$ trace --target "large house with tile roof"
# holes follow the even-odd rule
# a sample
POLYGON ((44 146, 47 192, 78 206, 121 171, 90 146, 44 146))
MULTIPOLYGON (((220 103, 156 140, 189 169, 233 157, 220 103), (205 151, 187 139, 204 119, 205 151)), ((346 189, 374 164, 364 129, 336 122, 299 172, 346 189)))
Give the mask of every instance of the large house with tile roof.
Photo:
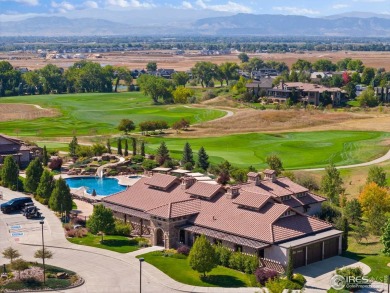
POLYGON ((131 223, 134 230, 141 235, 150 235, 152 244, 170 248, 183 244, 191 246, 198 235, 203 234, 213 243, 219 243, 233 250, 258 256, 264 265, 278 265, 282 269, 287 263, 288 253, 292 253, 295 267, 303 266, 341 253, 341 231, 334 229, 332 225, 313 216, 320 211, 321 205, 326 199, 314 194, 304 187, 297 184, 285 177, 277 178, 274 170, 265 170, 263 180, 259 173, 252 172, 248 173, 248 181, 238 186, 225 187, 207 182, 202 182, 184 173, 179 177, 166 174, 156 173, 149 177, 144 177, 125 191, 106 197, 102 201, 103 205, 113 210, 115 216, 131 223))
POLYGON ((0 135, 0 164, 3 164, 5 157, 12 155, 17 163, 18 163, 20 167, 26 167, 30 162, 32 160, 36 157, 40 157, 42 153, 42 148, 35 146, 26 144, 26 143, 18 139, 9 137, 4 135, 0 135))

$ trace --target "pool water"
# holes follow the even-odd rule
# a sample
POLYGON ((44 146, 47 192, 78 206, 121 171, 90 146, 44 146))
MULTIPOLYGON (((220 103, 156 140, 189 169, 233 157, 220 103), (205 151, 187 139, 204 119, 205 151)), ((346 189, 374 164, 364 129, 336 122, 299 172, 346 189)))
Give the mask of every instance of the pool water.
POLYGON ((109 178, 87 177, 77 177, 73 178, 66 178, 65 180, 70 188, 76 188, 85 187, 87 192, 92 195, 93 189, 95 189, 97 195, 102 196, 106 196, 126 190, 126 186, 120 185, 117 179, 113 178, 109 178))

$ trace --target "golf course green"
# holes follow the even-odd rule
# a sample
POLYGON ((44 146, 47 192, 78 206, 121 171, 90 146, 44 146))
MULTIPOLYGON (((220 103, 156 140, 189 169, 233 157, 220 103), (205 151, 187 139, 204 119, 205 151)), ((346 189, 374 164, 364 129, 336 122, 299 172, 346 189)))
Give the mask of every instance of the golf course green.
POLYGON ((182 118, 188 119, 192 124, 215 119, 225 115, 224 111, 186 107, 182 105, 152 105, 151 98, 144 95, 138 92, 131 92, 129 93, 88 94, 51 95, 33 96, 22 96, 6 98, 1 98, 0 103, 17 103, 38 105, 44 108, 50 108, 55 109, 59 112, 59 116, 55 117, 48 117, 31 120, 20 120, 0 122, 0 132, 9 135, 16 135, 20 137, 28 136, 47 137, 55 137, 79 135, 114 134, 119 132, 116 128, 122 118, 132 119, 137 125, 140 122, 148 120, 165 120, 170 124, 182 118))
POLYGON ((384 155, 388 151, 388 147, 380 143, 384 139, 389 137, 389 133, 379 132, 339 131, 321 131, 317 132, 299 132, 275 134, 268 134, 256 133, 232 135, 220 137, 193 138, 189 139, 165 138, 150 138, 146 139, 149 152, 154 153, 163 139, 166 143, 173 158, 180 159, 185 142, 189 142, 195 154, 202 145, 208 154, 212 163, 218 163, 224 160, 228 160, 232 164, 238 167, 247 167, 252 165, 258 168, 262 168, 266 167, 265 158, 271 154, 276 154, 282 159, 285 169, 296 169, 326 167, 331 161, 337 165, 345 165, 366 162, 384 155))

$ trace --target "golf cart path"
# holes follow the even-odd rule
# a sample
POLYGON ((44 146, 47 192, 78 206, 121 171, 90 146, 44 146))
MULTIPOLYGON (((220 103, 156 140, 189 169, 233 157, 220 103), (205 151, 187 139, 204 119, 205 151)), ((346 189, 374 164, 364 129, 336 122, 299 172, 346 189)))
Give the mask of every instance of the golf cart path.
MULTIPOLYGON (((358 164, 339 166, 337 166, 336 169, 345 169, 352 168, 369 166, 384 162, 390 159, 390 150, 384 155, 374 160, 367 162, 358 164)), ((302 169, 298 171, 321 171, 326 169, 324 168, 314 168, 312 169, 302 169)))

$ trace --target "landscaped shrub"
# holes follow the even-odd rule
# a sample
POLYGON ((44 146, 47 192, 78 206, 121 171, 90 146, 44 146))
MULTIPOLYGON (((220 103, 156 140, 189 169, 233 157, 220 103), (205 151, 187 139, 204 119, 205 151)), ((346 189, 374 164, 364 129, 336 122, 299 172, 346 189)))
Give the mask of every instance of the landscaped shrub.
POLYGON ((179 254, 182 254, 188 256, 190 252, 190 248, 189 247, 185 245, 181 245, 177 250, 178 255, 179 254))
POLYGON ((276 278, 277 276, 278 278, 278 272, 262 267, 261 268, 257 268, 254 274, 256 278, 257 282, 264 286, 268 280, 271 280, 276 278))
POLYGON ((143 162, 144 158, 143 156, 139 155, 134 155, 131 159, 131 161, 135 163, 139 163, 143 162))
POLYGON ((229 267, 229 260, 232 253, 232 251, 225 247, 221 245, 217 245, 215 249, 216 254, 219 261, 219 265, 226 266, 224 267, 229 267))
POLYGON ((244 272, 248 274, 252 274, 255 272, 259 265, 259 261, 257 257, 256 256, 248 255, 243 255, 244 261, 244 272))
POLYGON ((293 282, 297 283, 301 285, 303 287, 306 282, 306 281, 305 277, 301 274, 297 274, 299 273, 293 275, 293 282))
POLYGON ((292 290, 298 290, 302 289, 302 286, 299 284, 289 280, 280 278, 276 278, 274 279, 269 279, 266 283, 265 285, 268 290, 273 293, 282 293, 285 289, 292 290))
POLYGON ((48 165, 48 167, 52 170, 59 170, 61 167, 63 162, 62 158, 58 157, 53 157, 50 161, 48 165))
POLYGON ((66 237, 72 238, 75 237, 76 233, 76 229, 72 229, 68 231, 66 231, 66 237))
POLYGON ((216 94, 211 90, 206 91, 203 95, 203 100, 207 100, 212 99, 216 97, 216 94))
POLYGON ((73 229, 73 224, 69 223, 67 223, 63 225, 64 229, 67 231, 69 231, 73 229))
POLYGON ((336 270, 336 274, 341 276, 345 278, 347 281, 346 285, 345 285, 344 289, 352 291, 355 291, 359 289, 359 285, 365 284, 362 282, 363 272, 361 268, 359 267, 348 267, 350 268, 338 269, 336 270))
POLYGON ((229 267, 236 270, 244 272, 245 270, 245 264, 243 254, 235 252, 234 254, 233 252, 229 260, 229 267))
POLYGON ((112 234, 116 235, 125 236, 130 236, 131 231, 131 227, 130 224, 124 222, 119 220, 116 220, 115 223, 115 228, 112 234))

